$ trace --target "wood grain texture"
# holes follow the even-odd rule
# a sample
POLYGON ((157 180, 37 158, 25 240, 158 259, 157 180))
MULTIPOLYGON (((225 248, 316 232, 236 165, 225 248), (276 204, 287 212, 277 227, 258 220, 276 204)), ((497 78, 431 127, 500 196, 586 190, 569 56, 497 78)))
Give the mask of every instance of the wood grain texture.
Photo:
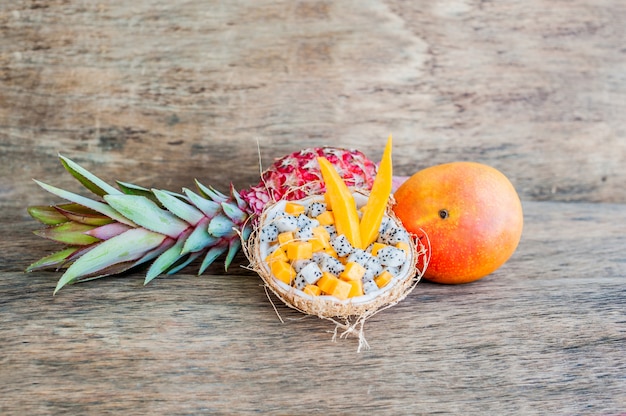
MULTIPOLYGON (((367 321, 365 334, 372 349, 358 354, 356 337, 331 342, 333 326, 329 322, 302 315, 279 304, 275 305, 285 324, 276 316, 257 275, 235 266, 226 276, 216 264, 202 277, 193 276, 194 267, 175 277, 156 280, 144 289, 142 273, 71 286, 52 296, 58 273, 42 272, 25 275, 20 271, 25 263, 44 254, 52 245, 24 232, 35 224, 20 219, 0 225, 2 260, 0 286, 0 414, 78 414, 111 412, 133 414, 333 413, 420 414, 618 414, 626 408, 626 290, 624 285, 626 257, 626 210, 623 205, 543 202, 524 203, 527 227, 515 256, 494 274, 470 285, 446 286, 422 282, 407 299, 367 321)), ((245 258, 238 257, 234 263, 245 265, 245 258)))
POLYGON ((0 0, 0 276, 0 414, 230 414, 234 413, 513 414, 620 414, 626 409, 626 186, 626 25, 626 3, 616 0, 532 0, 514 3, 475 0, 357 1, 182 1, 0 0), (488 163, 507 174, 524 200, 525 228, 521 245, 511 260, 493 275, 469 285, 449 287, 421 282, 408 299, 368 320, 365 333, 372 350, 357 354, 355 337, 333 342, 330 323, 275 305, 285 323, 278 320, 257 275, 242 268, 246 261, 240 255, 228 274, 216 264, 201 278, 192 266, 176 277, 158 279, 143 289, 141 273, 68 287, 53 297, 58 272, 23 273, 23 268, 55 247, 29 233, 38 226, 25 214, 26 205, 59 202, 30 182, 33 177, 75 191, 80 187, 62 168, 56 156, 60 151, 109 181, 116 179, 174 190, 192 185, 195 177, 223 189, 232 182, 239 188, 257 183, 260 164, 307 146, 330 145, 359 148, 377 161, 388 133, 393 133, 395 173, 407 175, 432 164, 460 159, 488 163))
POLYGON ((617 0, 528 1, 517 4, 468 0, 404 1, 184 1, 145 0, 137 1, 18 0, 0 3, 0 170, 3 205, 13 208, 46 201, 44 196, 34 194, 30 177, 45 178, 62 172, 55 159, 58 151, 85 163, 108 179, 119 178, 178 190, 196 176, 223 188, 233 181, 239 188, 256 183, 258 173, 257 142, 266 167, 274 158, 306 146, 330 144, 361 149, 377 161, 388 133, 394 133, 396 173, 408 175, 428 165, 455 160, 473 160, 491 164, 508 175, 525 199, 541 200, 626 202, 626 158, 626 51, 622 42, 626 35, 626 5, 617 0))

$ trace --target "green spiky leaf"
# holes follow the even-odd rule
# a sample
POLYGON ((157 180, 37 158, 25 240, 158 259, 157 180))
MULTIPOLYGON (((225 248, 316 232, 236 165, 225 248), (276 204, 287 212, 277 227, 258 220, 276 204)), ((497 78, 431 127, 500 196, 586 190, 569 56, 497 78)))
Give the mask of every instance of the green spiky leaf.
POLYGON ((228 201, 229 198, 225 195, 211 187, 208 187, 204 185, 197 180, 195 180, 197 186, 199 190, 204 197, 209 198, 214 201, 220 203, 228 201))
POLYGON ((218 239, 210 235, 207 228, 208 222, 209 224, 209 219, 205 217, 203 220, 198 223, 193 231, 186 240, 182 249, 183 254, 200 251, 216 243, 218 239))
POLYGON ((205 198, 201 196, 186 188, 184 188, 183 191, 194 205, 204 213, 204 215, 210 218, 214 217, 219 212, 221 208, 220 204, 214 201, 205 198))
POLYGON ((194 226, 201 221, 205 217, 202 212, 191 205, 182 201, 176 197, 164 191, 153 189, 153 193, 165 208, 181 219, 194 226))
POLYGON ((165 240, 166 236, 164 235, 140 228, 135 228, 101 243, 75 261, 67 270, 58 282, 54 292, 55 294, 65 285, 73 282, 81 276, 91 275, 103 272, 108 267, 121 263, 138 259, 145 255, 145 253, 157 247, 165 240))
POLYGON ((199 275, 203 274, 210 265, 221 255, 226 252, 228 248, 226 244, 219 244, 209 249, 200 267, 198 274, 199 275))
POLYGON ((208 230, 209 234, 215 237, 233 237, 236 233, 234 229, 235 225, 230 219, 223 214, 219 214, 212 219, 211 220, 208 226, 208 230))
POLYGON ((251 234, 253 229, 250 223, 248 222, 244 224, 242 228, 240 237, 243 241, 247 241, 251 234))
POLYGON ((108 194, 119 194, 122 192, 108 184, 75 162, 61 155, 59 155, 61 162, 67 171, 79 181, 84 186, 96 195, 101 196, 108 194))
POLYGON ((27 208, 28 213, 35 219, 40 222, 46 225, 57 225, 69 221, 69 219, 59 212, 55 207, 51 206, 31 206, 27 208))
POLYGON ((243 199, 241 195, 235 188, 231 183, 230 189, 231 187, 231 194, 235 199, 237 203, 238 208, 239 208, 243 211, 245 211, 248 206, 247 202, 243 199))
POLYGON ((235 224, 239 224, 243 222, 248 216, 248 214, 240 209, 235 205, 226 202, 221 204, 223 211, 227 217, 229 217, 235 224))
POLYGON ((101 240, 87 234, 85 233, 95 228, 93 226, 72 222, 68 222, 59 225, 34 231, 35 234, 41 237, 53 240, 59 242, 72 245, 87 245, 95 243, 101 240))
POLYGON ((83 224, 99 226, 114 222, 112 219, 91 209, 77 204, 74 203, 70 204, 64 204, 55 206, 55 209, 72 221, 83 224))
POLYGON ((230 241, 229 248, 224 264, 225 266, 225 270, 229 270, 228 269, 234 257, 241 247, 241 241, 242 240, 235 238, 230 241))
POLYGON ((176 243, 174 240, 168 237, 161 244, 155 248, 149 251, 142 257, 135 261, 131 266, 134 267, 150 261, 158 257, 176 243))
POLYGON ((177 261, 183 257, 182 250, 185 241, 192 232, 188 230, 183 234, 181 235, 174 245, 159 255, 149 268, 144 281, 144 285, 145 285, 174 265, 177 261))
POLYGON ((47 191, 59 197, 78 204, 82 205, 109 217, 119 222, 132 226, 137 226, 133 222, 119 213, 109 205, 82 196, 44 183, 36 180, 34 180, 38 185, 47 191))
POLYGON ((142 196, 128 195, 105 195, 106 202, 117 211, 140 226, 152 231, 167 235, 173 238, 177 238, 183 231, 189 227, 189 224, 181 220, 171 213, 158 207, 154 202, 147 198, 142 196))
POLYGON ((70 256, 80 250, 80 247, 69 247, 57 252, 56 252, 44 257, 28 266, 25 272, 30 272, 42 269, 53 267, 61 267, 67 260, 70 256))
POLYGON ((160 206, 160 204, 155 196, 150 189, 137 185, 130 183, 119 181, 116 182, 124 194, 131 195, 142 196, 147 198, 151 200, 160 206))
POLYGON ((202 254, 201 252, 197 252, 195 253, 190 253, 184 261, 180 262, 180 261, 171 268, 167 272, 168 275, 172 275, 183 269, 196 259, 202 254))

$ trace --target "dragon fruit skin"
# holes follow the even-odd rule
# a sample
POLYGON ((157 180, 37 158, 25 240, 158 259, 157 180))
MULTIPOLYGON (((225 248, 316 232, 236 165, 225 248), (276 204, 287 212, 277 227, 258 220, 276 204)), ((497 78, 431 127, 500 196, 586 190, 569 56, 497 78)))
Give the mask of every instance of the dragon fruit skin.
POLYGON ((322 194, 325 190, 324 184, 317 161, 317 157, 324 157, 331 162, 345 182, 347 186, 356 190, 371 190, 377 169, 375 164, 359 151, 326 147, 305 149, 277 159, 272 166, 263 172, 259 184, 239 192, 243 199, 248 203, 250 212, 260 214, 268 203, 284 199, 293 200, 299 200, 313 194, 322 194))

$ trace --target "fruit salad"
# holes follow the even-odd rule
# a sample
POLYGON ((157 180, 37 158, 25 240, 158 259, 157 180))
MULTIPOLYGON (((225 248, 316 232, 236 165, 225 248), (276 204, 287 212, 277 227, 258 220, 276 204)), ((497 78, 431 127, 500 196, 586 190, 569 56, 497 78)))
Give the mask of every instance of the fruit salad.
MULTIPOLYGON (((338 234, 333 210, 329 208, 323 196, 314 196, 296 202, 282 201, 273 206, 266 214, 263 227, 260 232, 260 255, 264 262, 264 268, 283 291, 296 291, 305 298, 321 297, 331 301, 358 303, 368 302, 394 287, 397 282, 414 273, 413 245, 409 234, 400 223, 389 215, 384 215, 378 230, 376 240, 364 248, 354 247, 345 234, 338 234)), ((354 193, 358 215, 362 217, 368 197, 354 193)))

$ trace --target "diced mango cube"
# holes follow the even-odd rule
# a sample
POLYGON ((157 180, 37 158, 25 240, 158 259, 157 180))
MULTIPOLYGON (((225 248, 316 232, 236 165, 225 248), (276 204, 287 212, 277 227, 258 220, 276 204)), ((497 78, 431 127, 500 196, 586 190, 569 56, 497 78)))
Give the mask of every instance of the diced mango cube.
POLYGON ((344 271, 340 274, 339 278, 346 281, 357 280, 361 280, 366 270, 363 266, 358 263, 354 262, 347 262, 344 271))
POLYGON ((293 279, 296 275, 296 273, 292 266, 288 263, 283 261, 276 261, 272 263, 271 262, 270 266, 272 274, 279 280, 289 285, 290 285, 293 279))
POLYGON ((281 246, 282 245, 286 244, 294 240, 294 233, 290 231, 286 231, 288 232, 283 232, 278 234, 278 242, 281 246))
POLYGON ((286 213, 297 217, 299 215, 305 212, 305 208, 303 205, 293 202, 287 202, 285 206, 285 211, 286 213))
POLYGON ((321 226, 330 225, 334 224, 335 220, 334 219, 334 214, 330 211, 326 211, 316 217, 317 221, 319 222, 321 226))
POLYGON ((275 262, 278 261, 288 262, 288 258, 284 250, 280 247, 278 247, 271 253, 266 257, 265 261, 270 265, 275 262))
POLYGON ((315 252, 323 251, 325 248, 322 241, 318 239, 314 238, 315 239, 309 240, 312 245, 312 250, 315 254, 315 252))
POLYGON ((326 247, 330 246, 330 235, 326 229, 322 225, 315 227, 312 230, 315 239, 317 239, 321 241, 323 246, 326 247))
POLYGON ((317 284, 321 291, 327 294, 332 294, 340 280, 335 276, 328 272, 324 272, 322 276, 318 281, 317 284))
POLYGON ((346 282, 350 284, 351 288, 351 289, 348 295, 349 298, 358 296, 362 296, 364 294, 363 289, 363 281, 361 280, 351 280, 346 282))
POLYGON ((403 241, 399 241, 395 246, 397 248, 402 250, 408 255, 410 251, 410 247, 409 244, 403 241))
POLYGON ((309 284, 304 287, 303 292, 309 295, 314 296, 319 296, 321 293, 321 289, 318 287, 320 286, 314 285, 309 284))
POLYGON ((389 271, 385 270, 374 279, 375 282, 378 287, 381 288, 387 285, 393 278, 393 276, 389 271))
POLYGON ((337 280, 337 284, 331 294, 331 295, 336 297, 341 300, 346 300, 349 296, 350 291, 352 290, 352 286, 347 282, 342 280, 337 280))
MULTIPOLYGON (((377 242, 376 242, 372 244, 372 249, 371 253, 373 256, 377 256, 378 251, 382 248, 387 247, 387 245, 377 242)), ((280 235, 279 236, 280 238, 280 235)))
POLYGON ((288 259, 292 261, 298 260, 311 259, 313 252, 312 245, 310 242, 300 241, 293 241, 286 244, 286 248, 287 254, 288 259))

